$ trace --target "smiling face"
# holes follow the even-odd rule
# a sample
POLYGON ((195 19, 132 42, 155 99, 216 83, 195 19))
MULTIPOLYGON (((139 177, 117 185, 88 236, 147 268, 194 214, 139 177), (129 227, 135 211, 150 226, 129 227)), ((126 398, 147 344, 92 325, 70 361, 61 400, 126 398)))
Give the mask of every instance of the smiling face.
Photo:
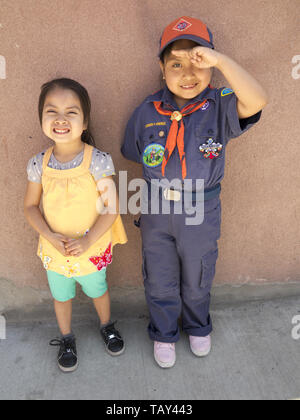
POLYGON ((177 104, 181 109, 188 101, 199 95, 202 91, 206 89, 210 82, 212 74, 211 68, 205 69, 200 69, 191 63, 190 59, 183 57, 177 57, 171 52, 174 50, 190 49, 198 45, 198 44, 190 40, 183 39, 173 42, 171 51, 165 54, 163 61, 160 61, 160 66, 167 85, 170 91, 174 94, 174 98, 177 104))
POLYGON ((50 138, 56 143, 62 144, 80 142, 82 132, 87 128, 87 124, 84 121, 84 116, 79 98, 72 90, 60 88, 56 88, 48 93, 45 99, 42 116, 42 128, 45 135, 50 138))

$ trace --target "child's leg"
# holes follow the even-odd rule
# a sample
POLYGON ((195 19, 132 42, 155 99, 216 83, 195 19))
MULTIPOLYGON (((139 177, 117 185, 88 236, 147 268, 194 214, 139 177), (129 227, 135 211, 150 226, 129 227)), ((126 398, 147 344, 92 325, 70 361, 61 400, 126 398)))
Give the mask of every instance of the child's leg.
POLYGON ((115 322, 110 322, 110 298, 109 293, 107 290, 101 297, 93 299, 94 305, 100 320, 101 324, 100 332, 105 344, 106 351, 112 356, 119 356, 124 352, 125 348, 124 341, 119 331, 115 327, 115 322))
POLYGON ((81 284, 83 292, 89 297, 93 299, 94 306, 100 319, 102 325, 107 324, 110 320, 110 298, 107 286, 106 277, 106 268, 103 269, 94 273, 90 274, 86 276, 77 277, 76 280, 81 284))
POLYGON ((212 322, 209 311, 210 307, 210 294, 215 272, 215 268, 218 255, 218 247, 217 242, 220 236, 221 207, 218 197, 205 202, 205 207, 204 220, 202 224, 193 226, 189 229, 180 215, 176 216, 177 238, 178 246, 182 263, 181 268, 182 323, 183 330, 190 336, 205 337, 211 333, 212 329, 212 322))
POLYGON ((148 332, 151 340, 159 342, 170 343, 176 343, 179 339, 179 332, 178 321, 181 311, 180 282, 180 262, 175 240, 169 233, 171 223, 169 215, 161 215, 141 214, 141 229, 143 245, 143 274, 146 300, 150 314, 150 323, 148 327, 148 332))
POLYGON ((72 300, 76 294, 76 283, 73 278, 69 278, 55 272, 47 270, 47 274, 49 285, 54 301, 54 307, 59 328, 62 335, 63 336, 61 340, 51 340, 49 344, 52 345, 59 345, 60 347, 57 358, 59 367, 63 372, 72 372, 77 368, 78 364, 75 336, 72 333, 71 329, 72 307, 72 300))
POLYGON ((76 283, 74 279, 66 277, 65 276, 52 271, 47 271, 48 282, 52 295, 54 299, 54 307, 58 324, 62 335, 66 335, 71 333, 72 302, 72 300, 76 294, 76 283))
POLYGON ((111 313, 110 312, 110 298, 108 290, 107 290, 104 295, 101 296, 93 299, 93 302, 98 315, 102 325, 107 324, 110 320, 111 313))
POLYGON ((78 364, 77 352, 76 345, 76 340, 74 335, 71 331, 72 304, 72 299, 63 302, 61 301, 54 300, 54 306, 57 319, 60 330, 63 337, 59 340, 55 339, 50 341, 50 345, 58 346, 59 344, 60 347, 57 358, 59 368, 64 372, 73 372, 77 368, 78 364))
POLYGON ((108 353, 113 356, 117 356, 123 353, 125 348, 123 340, 118 330, 116 330, 114 326, 115 322, 110 322, 110 296, 107 288, 106 275, 106 270, 105 268, 97 272, 84 277, 77 278, 77 281, 82 285, 82 289, 86 295, 93 299, 93 302, 101 323, 100 331, 105 343, 105 347, 108 353))
POLYGON ((71 333, 71 329, 72 309, 72 299, 69 300, 65 302, 60 302, 56 300, 54 300, 54 305, 57 321, 62 335, 66 335, 71 333))

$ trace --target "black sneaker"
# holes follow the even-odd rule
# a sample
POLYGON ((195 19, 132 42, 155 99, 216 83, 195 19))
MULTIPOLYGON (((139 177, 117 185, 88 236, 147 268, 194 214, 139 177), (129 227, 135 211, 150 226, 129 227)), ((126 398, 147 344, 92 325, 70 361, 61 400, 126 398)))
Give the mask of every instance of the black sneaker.
POLYGON ((58 339, 51 340, 49 344, 52 346, 60 346, 57 358, 58 360, 58 365, 60 369, 64 372, 72 372, 78 368, 78 364, 75 335, 71 336, 66 338, 58 339))
POLYGON ((114 328, 114 324, 117 322, 113 322, 100 329, 101 334, 105 343, 105 346, 108 353, 112 356, 116 356, 120 355, 124 352, 125 348, 124 342, 119 332, 114 328))

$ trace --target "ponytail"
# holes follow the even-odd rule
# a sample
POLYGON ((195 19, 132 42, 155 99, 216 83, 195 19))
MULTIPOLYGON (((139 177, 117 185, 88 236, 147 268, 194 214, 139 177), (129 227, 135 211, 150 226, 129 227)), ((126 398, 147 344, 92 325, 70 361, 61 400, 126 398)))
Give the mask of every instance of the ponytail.
POLYGON ((96 146, 95 143, 94 139, 90 131, 90 129, 86 129, 88 130, 84 130, 81 136, 81 141, 87 144, 94 146, 96 146))

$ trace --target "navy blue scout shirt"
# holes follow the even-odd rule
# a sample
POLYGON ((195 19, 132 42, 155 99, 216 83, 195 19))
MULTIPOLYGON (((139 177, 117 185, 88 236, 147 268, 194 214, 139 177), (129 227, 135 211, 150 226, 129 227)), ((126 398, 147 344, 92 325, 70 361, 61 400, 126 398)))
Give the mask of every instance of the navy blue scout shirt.
MULTIPOLYGON (((225 154, 226 145, 230 139, 241 135, 260 119, 261 111, 251 117, 239 120, 237 109, 237 97, 231 89, 224 88, 216 89, 207 87, 202 93, 188 102, 185 106, 208 99, 207 103, 197 111, 183 118, 185 129, 184 140, 187 172, 186 179, 204 179, 204 188, 211 188, 220 182, 224 176, 225 154), (206 144, 209 140, 222 145, 219 156, 213 159, 205 158, 199 147, 206 144)), ((125 158, 143 164, 143 176, 148 183, 153 179, 163 179, 161 170, 162 160, 168 134, 171 124, 170 116, 165 116, 158 113, 154 106, 153 101, 162 101, 163 109, 174 111, 179 109, 171 93, 166 86, 163 90, 147 97, 143 103, 135 110, 127 125, 124 142, 121 151, 125 158)), ((178 151, 176 147, 165 168, 165 177, 170 181, 174 179, 182 179, 180 159, 178 151)))

